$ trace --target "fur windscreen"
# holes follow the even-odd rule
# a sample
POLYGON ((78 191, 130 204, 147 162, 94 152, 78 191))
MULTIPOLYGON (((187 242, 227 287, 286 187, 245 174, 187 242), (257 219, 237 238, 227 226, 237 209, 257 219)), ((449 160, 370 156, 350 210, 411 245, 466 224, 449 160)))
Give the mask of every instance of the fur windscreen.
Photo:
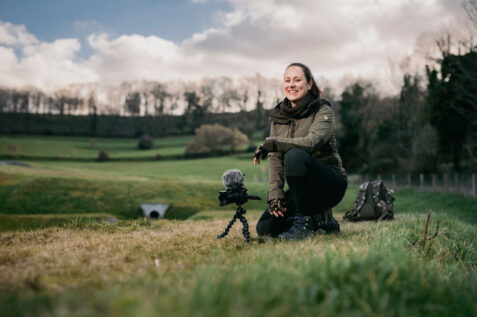
POLYGON ((222 179, 223 184, 226 188, 230 189, 239 187, 243 186, 244 180, 244 175, 240 170, 236 169, 231 169, 233 170, 228 170, 223 174, 222 179))

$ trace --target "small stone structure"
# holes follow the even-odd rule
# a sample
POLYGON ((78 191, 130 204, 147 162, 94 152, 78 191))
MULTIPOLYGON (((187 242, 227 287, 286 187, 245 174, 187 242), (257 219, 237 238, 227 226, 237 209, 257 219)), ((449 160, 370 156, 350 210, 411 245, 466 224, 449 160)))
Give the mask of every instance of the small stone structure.
POLYGON ((145 204, 141 204, 141 208, 142 210, 143 216, 149 219, 160 219, 164 218, 166 212, 169 206, 168 204, 143 203, 145 204))

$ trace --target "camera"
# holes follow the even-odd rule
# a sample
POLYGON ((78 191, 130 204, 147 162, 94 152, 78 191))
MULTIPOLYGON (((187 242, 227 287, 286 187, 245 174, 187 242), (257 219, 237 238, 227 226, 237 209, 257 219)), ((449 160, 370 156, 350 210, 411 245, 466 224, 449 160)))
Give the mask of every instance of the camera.
POLYGON ((260 198, 256 198, 256 196, 251 196, 247 195, 247 189, 243 187, 235 189, 229 189, 222 191, 219 192, 219 196, 220 206, 224 206, 228 204, 235 203, 238 205, 242 205, 246 203, 249 199, 254 199, 258 200, 260 198))
POLYGON ((246 203, 249 199, 256 200, 260 200, 259 196, 251 196, 247 194, 247 190, 243 184, 244 178, 244 174, 240 170, 234 169, 236 170, 229 170, 224 173, 222 177, 222 181, 227 190, 219 191, 219 196, 220 206, 224 206, 228 204, 235 203, 238 205, 242 205, 246 203))

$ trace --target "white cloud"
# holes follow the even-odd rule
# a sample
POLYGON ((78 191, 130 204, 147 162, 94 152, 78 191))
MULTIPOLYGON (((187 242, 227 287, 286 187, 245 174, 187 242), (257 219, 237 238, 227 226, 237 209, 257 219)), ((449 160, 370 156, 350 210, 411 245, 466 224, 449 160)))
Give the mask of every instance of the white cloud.
MULTIPOLYGON (((420 34, 438 30, 444 26, 453 25, 460 15, 460 8, 448 0, 338 0, 333 2, 309 0, 292 1, 276 0, 228 0, 233 11, 220 14, 221 25, 193 35, 182 42, 176 43, 155 36, 127 35, 111 38, 104 34, 91 34, 87 40, 94 53, 85 61, 78 59, 76 55, 81 47, 77 39, 64 39, 49 43, 41 43, 22 26, 0 22, 0 69, 5 75, 0 84, 13 86, 32 84, 52 89, 60 85, 76 82, 97 82, 105 84, 117 84, 125 80, 145 79, 150 80, 193 79, 215 76, 248 76, 258 73, 267 76, 280 77, 286 65, 291 62, 301 61, 310 66, 317 78, 326 77, 336 84, 344 75, 381 80, 389 75, 388 59, 399 60, 412 51, 416 40, 420 34), (18 56, 8 45, 21 46, 24 55, 18 56)), ((78 27, 85 26, 81 22, 78 27)), ((200 3, 204 1, 191 0, 200 3)))
POLYGON ((8 22, 4 22, 0 20, 0 44, 13 45, 26 45, 31 44, 39 42, 34 35, 29 33, 24 25, 14 25, 8 22))
POLYGON ((27 85, 32 85, 42 89, 48 91, 77 82, 92 82, 97 81, 97 76, 95 72, 83 62, 75 60, 75 55, 80 48, 79 40, 73 39, 61 39, 50 43, 43 43, 36 45, 28 45, 23 48, 23 55, 21 59, 17 59, 13 49, 0 46, 0 67, 2 74, 0 81, 0 85, 12 87, 19 87, 27 85))

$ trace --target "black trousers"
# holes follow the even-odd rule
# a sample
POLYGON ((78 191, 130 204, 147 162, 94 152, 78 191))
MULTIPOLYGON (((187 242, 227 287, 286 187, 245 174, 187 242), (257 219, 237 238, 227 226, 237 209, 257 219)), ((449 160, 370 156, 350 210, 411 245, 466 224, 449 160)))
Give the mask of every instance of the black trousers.
POLYGON ((287 211, 285 217, 275 217, 268 212, 268 207, 264 212, 256 225, 256 229, 259 236, 267 235, 276 236, 289 230, 292 224, 291 218, 298 214, 310 216, 321 214, 326 210, 338 204, 343 197, 347 187, 347 183, 345 179, 338 170, 328 166, 305 151, 297 148, 288 151, 284 157, 284 167, 285 177, 289 188, 285 193, 285 200, 287 204, 287 211))

